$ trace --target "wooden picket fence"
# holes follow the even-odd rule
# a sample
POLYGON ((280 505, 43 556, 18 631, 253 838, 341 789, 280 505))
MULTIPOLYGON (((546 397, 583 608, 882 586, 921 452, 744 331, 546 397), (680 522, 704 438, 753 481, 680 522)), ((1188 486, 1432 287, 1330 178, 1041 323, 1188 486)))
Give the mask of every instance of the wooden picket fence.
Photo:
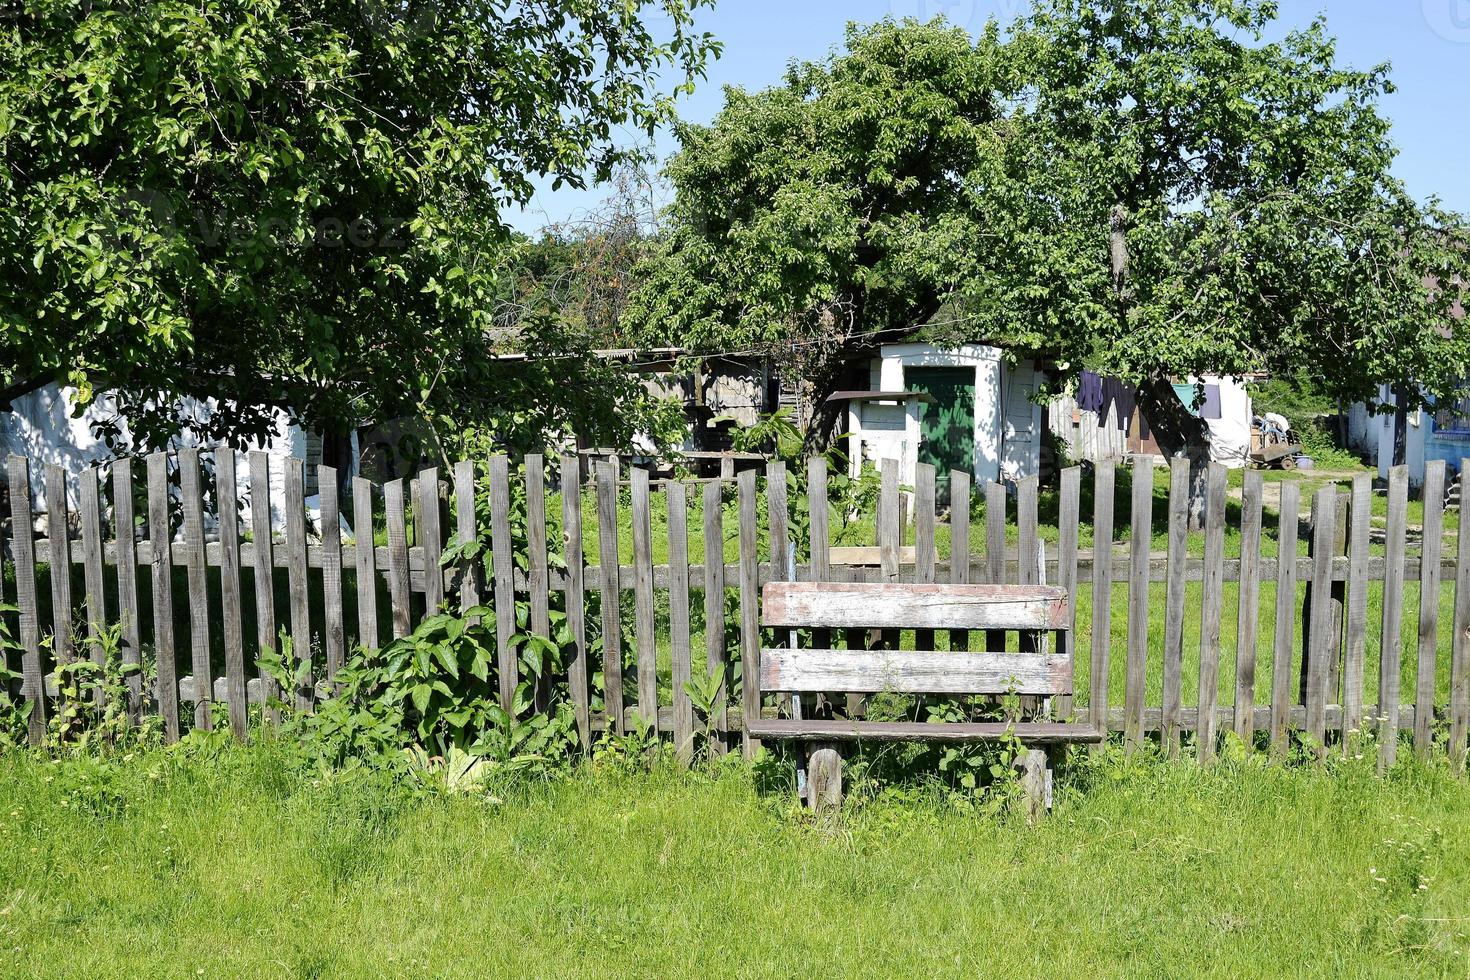
MULTIPOLYGON (((1226 554, 1227 472, 1213 464, 1208 474, 1202 559, 1188 554, 1188 462, 1169 466, 1167 555, 1150 553, 1157 464, 1146 459, 1133 464, 1128 553, 1116 548, 1115 466, 1101 463, 1093 473, 1093 549, 1081 550, 1083 470, 1073 467, 1059 473, 1056 541, 1043 546, 1035 478, 1013 486, 1015 520, 1008 545, 1007 487, 987 484, 983 554, 970 553, 970 475, 953 471, 948 515, 936 514, 934 469, 920 465, 913 488, 899 487, 897 466, 886 460, 875 522, 877 561, 872 567, 833 562, 829 506, 807 508, 810 535, 797 562, 787 470, 781 463, 715 480, 653 481, 646 470, 604 459, 587 478, 578 457, 562 457, 551 474, 542 456, 527 456, 516 474, 503 455, 380 485, 353 480, 350 541, 343 538, 336 472, 319 467, 319 519, 310 531, 302 460, 251 454, 243 487, 233 451, 212 452, 218 540, 208 540, 201 452, 187 449, 146 459, 146 515, 134 514, 134 464, 124 459, 79 475, 74 536, 64 471, 46 465, 43 500, 31 500, 30 460, 12 455, 8 462, 11 513, 3 556, 14 568, 22 696, 30 705, 31 739, 41 741, 56 686, 52 668, 77 656, 74 634, 121 622, 123 662, 139 664, 146 634, 156 660, 156 683, 129 678, 129 716, 156 712, 170 741, 186 726, 211 727, 213 703, 225 703, 233 732, 247 736, 250 705, 279 696, 253 664, 284 625, 297 657, 317 666, 286 699, 305 711, 327 693, 349 650, 408 635, 428 610, 495 608, 498 695, 509 708, 517 685, 516 602, 529 603, 528 630, 545 636, 558 592, 576 648, 565 673, 584 745, 609 725, 621 731, 640 718, 672 736, 682 758, 689 758, 697 719, 685 686, 695 666, 726 674, 726 629, 737 633, 742 694, 717 704, 709 720, 716 737, 738 737, 745 717, 782 710, 758 694, 760 586, 775 577, 822 581, 1011 582, 1091 589, 1090 649, 1073 658, 1088 682, 1085 698, 1058 700, 1051 713, 1119 731, 1130 750, 1154 736, 1173 754, 1189 732, 1200 761, 1212 759, 1223 730, 1282 755, 1297 731, 1322 753, 1354 731, 1378 730, 1382 762, 1393 764, 1402 727, 1422 756, 1445 743, 1456 766, 1464 762, 1470 711, 1470 533, 1461 526, 1455 560, 1443 560, 1444 464, 1427 467, 1421 552, 1408 549, 1408 481, 1401 468, 1390 479, 1382 555, 1372 553, 1372 484, 1361 475, 1346 495, 1327 485, 1311 501, 1308 556, 1298 556, 1302 509, 1298 484, 1281 483, 1277 556, 1264 552, 1262 474, 1246 473, 1240 503, 1238 558, 1226 554), (1420 583, 1415 686, 1405 701, 1400 686, 1405 582, 1420 583), (1261 583, 1277 583, 1270 689, 1256 690, 1261 583), (1227 581, 1238 585, 1234 699, 1221 704, 1222 631, 1227 581), (1454 582, 1448 703, 1436 705, 1440 586, 1454 582), (72 576, 49 574, 51 622, 41 623, 38 564, 80 568, 84 594, 74 598, 72 576), (654 565, 651 514, 656 491, 667 500, 668 562, 654 565), (726 565, 723 500, 732 482, 738 507, 738 560, 726 565), (660 700, 656 605, 666 605, 671 683, 660 700), (687 545, 690 494, 702 500, 704 561, 692 564, 687 545), (1379 630, 1378 705, 1365 706, 1366 637, 1379 630), (1164 583, 1162 655, 1151 653, 1149 615, 1154 583, 1164 583), (601 635, 604 711, 596 710, 588 632, 601 635), (258 533, 271 525, 271 470, 285 478, 282 533, 258 533), (598 554, 584 556, 582 500, 595 495, 598 554), (563 541, 548 542, 548 483, 561 490, 563 541), (1113 649, 1112 601, 1116 587, 1126 592, 1126 643, 1113 649), (443 565, 446 546, 478 539, 489 545, 482 557, 443 565), (627 486, 633 563, 620 565, 618 531, 627 486), (1186 706, 1182 690, 1186 659, 1198 656, 1198 699, 1186 706), (694 648, 690 603, 704 601, 703 657, 694 648), (174 635, 174 602, 187 605, 188 658, 174 635), (1185 635, 1192 584, 1198 584, 1199 634, 1185 635), (940 562, 935 541, 941 518, 950 526, 951 555, 940 562), (1108 689, 1113 657, 1124 658, 1122 699, 1108 689), (1383 589, 1381 621, 1369 623, 1369 584, 1383 589), (632 651, 623 651, 622 608, 632 600, 632 651), (222 677, 212 663, 210 634, 223 639, 222 677), (1149 670, 1162 671, 1159 703, 1149 704, 1149 670), (387 545, 367 547, 379 515, 384 517, 387 545), (738 618, 726 626, 726 590, 738 592, 738 618), (588 593, 599 593, 599 621, 586 622, 588 593), (245 534, 234 501, 247 498, 251 532, 245 534), (488 534, 475 508, 488 489, 488 534), (513 534, 513 502, 523 490, 525 505, 513 534), (254 637, 242 626, 247 602, 254 611, 254 637), (348 623, 344 598, 354 600, 356 623, 348 623), (287 601, 276 608, 282 574, 287 601)), ((806 467, 804 500, 828 501, 827 464, 816 458, 806 467)), ((1077 644, 1075 627, 1060 642, 1077 644)))

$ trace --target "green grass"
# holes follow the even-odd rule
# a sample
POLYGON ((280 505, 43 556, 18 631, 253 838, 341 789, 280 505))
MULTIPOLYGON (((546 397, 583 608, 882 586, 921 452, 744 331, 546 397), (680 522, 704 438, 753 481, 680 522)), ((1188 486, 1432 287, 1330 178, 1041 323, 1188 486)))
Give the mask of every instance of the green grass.
POLYGON ((50 764, 17 753, 0 760, 0 974, 8 976, 787 976, 797 973, 848 976, 1465 976, 1470 895, 1470 786, 1443 771, 1406 766, 1379 780, 1365 762, 1326 772, 1227 762, 1209 771, 1190 764, 1104 762, 1063 771, 1054 816, 1034 829, 1011 817, 981 815, 920 791, 851 808, 833 825, 813 824, 795 811, 788 788, 759 791, 750 770, 734 765, 718 775, 592 773, 487 797, 410 798, 399 788, 290 775, 279 752, 268 746, 203 754, 153 753, 105 769, 93 764, 50 764))

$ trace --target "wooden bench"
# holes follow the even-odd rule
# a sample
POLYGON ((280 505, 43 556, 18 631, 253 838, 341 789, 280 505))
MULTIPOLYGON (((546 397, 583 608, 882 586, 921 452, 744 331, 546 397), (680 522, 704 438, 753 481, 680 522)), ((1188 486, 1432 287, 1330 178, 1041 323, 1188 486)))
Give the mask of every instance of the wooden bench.
POLYGON ((1065 744, 1100 742, 1103 735, 1089 724, 1050 721, 1050 698, 1072 693, 1072 659, 1066 652, 1047 652, 1043 637, 1064 633, 1070 625, 1067 591, 1057 587, 1027 586, 770 582, 763 590, 763 625, 780 630, 812 629, 818 637, 835 630, 917 630, 924 640, 935 630, 986 631, 1015 631, 1027 638, 1020 653, 923 650, 799 648, 792 646, 761 650, 759 691, 795 695, 793 714, 800 715, 800 695, 827 692, 924 694, 949 696, 1012 695, 1041 700, 1028 720, 963 723, 891 722, 825 718, 752 719, 746 723, 753 738, 811 742, 806 767, 808 801, 815 810, 841 805, 841 758, 835 743, 871 741, 979 742, 1015 737, 1027 748, 1018 762, 1032 815, 1040 814, 1049 805, 1052 755, 1065 744))

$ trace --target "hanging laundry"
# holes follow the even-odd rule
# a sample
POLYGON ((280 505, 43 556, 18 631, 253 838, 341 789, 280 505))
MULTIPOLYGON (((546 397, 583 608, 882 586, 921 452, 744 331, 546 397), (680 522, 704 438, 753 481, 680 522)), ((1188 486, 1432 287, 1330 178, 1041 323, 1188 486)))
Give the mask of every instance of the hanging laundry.
POLYGON ((1079 410, 1102 414, 1105 409, 1104 387, 1102 377, 1094 372, 1084 371, 1080 374, 1076 403, 1079 410))

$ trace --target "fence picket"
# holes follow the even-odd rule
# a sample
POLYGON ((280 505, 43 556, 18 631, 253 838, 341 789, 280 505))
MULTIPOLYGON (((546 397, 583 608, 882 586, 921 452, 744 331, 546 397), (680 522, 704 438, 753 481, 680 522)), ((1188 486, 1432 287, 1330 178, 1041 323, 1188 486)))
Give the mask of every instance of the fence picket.
POLYGON ((665 485, 668 521, 669 601, 674 742, 677 759, 686 766, 693 761, 693 705, 686 686, 691 680, 690 613, 687 511, 687 487, 682 482, 670 481, 665 485))
POLYGON ((1310 637, 1308 651, 1306 705, 1306 730, 1315 743, 1314 748, 1319 758, 1325 754, 1329 661, 1334 645, 1332 630, 1335 609, 1330 582, 1333 560, 1337 513, 1337 493, 1335 485, 1330 485, 1318 491, 1314 498, 1312 515, 1313 521, 1313 574, 1309 617, 1310 637))
POLYGON ((880 495, 875 525, 880 556, 880 566, 884 580, 892 582, 898 581, 903 530, 900 521, 899 486, 899 464, 897 460, 885 459, 880 462, 880 495))
POLYGON ((1349 532, 1348 537, 1349 571, 1346 602, 1346 642, 1343 665, 1343 679, 1342 748, 1345 753, 1350 751, 1351 733, 1362 729, 1363 723, 1367 626, 1368 616, 1368 573, 1372 496, 1372 478, 1361 474, 1352 482, 1349 532))
MULTIPOLYGON (((917 464, 914 500, 915 548, 915 581, 924 584, 934 583, 936 576, 937 551, 935 542, 936 506, 936 476, 934 466, 927 464, 917 464)), ((916 649, 935 650, 934 630, 921 630, 916 632, 916 649)))
POLYGON ((29 475, 29 459, 11 454, 7 462, 12 534, 22 656, 22 694, 29 699, 28 740, 31 745, 39 745, 44 741, 47 713, 42 670, 36 568, 34 524, 29 475))
POLYGON ((1197 755, 1202 764, 1212 761, 1216 751, 1217 714, 1223 597, 1223 569, 1227 471, 1222 465, 1212 462, 1208 467, 1205 524, 1204 578, 1202 591, 1201 653, 1199 675, 1199 702, 1196 726, 1197 755))
POLYGON ((1275 588, 1275 608, 1270 721, 1270 745, 1273 758, 1284 758, 1288 748, 1288 731, 1291 709, 1292 652, 1294 645, 1297 581, 1297 562, 1300 498, 1300 485, 1293 480, 1281 483, 1281 499, 1279 509, 1278 554, 1275 588))
POLYGON ((178 684, 173 627, 171 536, 169 520, 169 491, 166 453, 158 452, 147 457, 149 509, 149 530, 152 555, 151 575, 154 642, 157 665, 157 700, 159 712, 163 718, 165 742, 176 743, 180 736, 178 705, 178 684))
POLYGON ((1111 644, 1111 601, 1113 574, 1112 561, 1114 510, 1115 464, 1110 459, 1097 464, 1094 476, 1093 612, 1089 682, 1089 722, 1099 731, 1106 732, 1109 724, 1109 659, 1111 644))
POLYGON ((1443 541, 1443 519, 1445 464, 1442 460, 1426 462, 1423 489, 1423 537, 1420 586, 1419 642, 1417 667, 1414 730, 1414 746, 1417 755, 1426 759, 1431 748, 1436 674, 1438 615, 1441 580, 1441 556, 1443 541))
MULTIPOLYGON (((269 473, 270 458, 265 452, 253 451, 249 457, 251 496, 251 533, 253 548, 253 585, 255 597, 258 647, 260 652, 278 649, 274 596, 274 552, 269 473)), ((264 717, 270 725, 278 722, 278 712, 273 706, 280 693, 272 676, 263 672, 261 678, 265 705, 264 717)))
POLYGON ((384 483, 385 516, 388 544, 390 603, 392 607, 392 634, 395 639, 408 636, 411 631, 411 582, 405 508, 405 486, 402 478, 384 483))
MULTIPOLYGON (((475 467, 473 461, 465 460, 456 463, 453 472, 457 541, 463 548, 472 545, 478 537, 478 528, 475 493, 475 467)), ((468 556, 461 558, 458 583, 461 613, 481 605, 481 570, 484 564, 480 558, 468 556)), ((479 624, 479 617, 471 617, 471 624, 479 624)))
POLYGON ((635 635, 638 702, 636 710, 644 725, 656 731, 658 714, 655 616, 651 545, 651 508, 649 474, 645 468, 635 467, 630 470, 630 499, 634 561, 635 635))
POLYGON ((353 480, 353 532, 355 556, 358 626, 358 643, 369 650, 377 650, 379 641, 377 605, 377 579, 376 552, 373 519, 373 484, 366 479, 358 477, 353 480))
MULTIPOLYGON (((807 492, 809 511, 809 576, 811 581, 824 582, 830 578, 830 519, 828 493, 828 470, 826 458, 814 455, 808 459, 807 492)), ((815 649, 829 648, 831 641, 830 630, 818 629, 812 632, 812 644, 815 649)))
POLYGON ((581 504, 581 472, 578 457, 568 455, 561 457, 560 464, 562 489, 564 559, 566 567, 566 622, 574 644, 573 658, 569 666, 569 681, 581 745, 586 750, 591 744, 588 656, 585 617, 583 535, 581 504))
MULTIPOLYGON (((725 677, 725 580, 723 518, 723 483, 712 481, 704 485, 702 503, 704 550, 704 588, 706 667, 709 676, 725 677)), ((726 683, 721 683, 719 696, 712 708, 708 723, 713 733, 712 746, 716 754, 725 750, 724 734, 728 731, 726 683)))
POLYGON ((178 452, 183 523, 183 544, 187 575, 191 660, 191 667, 194 678, 194 726, 205 731, 212 730, 213 676, 211 667, 208 605, 208 576, 204 544, 202 492, 199 449, 187 446, 178 452))
MULTIPOLYGON (((970 577, 971 548, 970 543, 971 509, 971 473, 961 470, 950 470, 950 540, 951 544, 950 579, 952 584, 968 584, 970 577)), ((969 630, 950 630, 949 635, 949 646, 951 650, 969 650, 969 630)))
POLYGON ((600 600, 603 653, 604 699, 609 729, 619 733, 624 731, 620 603, 620 560, 618 538, 617 512, 619 500, 617 463, 606 460, 597 466, 597 509, 599 525, 600 569, 601 586, 600 600))
MULTIPOLYGON (((545 460, 541 454, 527 454, 524 459, 527 500, 527 581, 529 596, 528 625, 532 635, 550 638, 551 633, 549 618, 549 573, 546 505, 545 460)), ((536 703, 538 710, 544 710, 548 703, 550 679, 545 670, 546 659, 542 656, 543 671, 537 682, 536 703)))
POLYGON ((1167 582, 1165 600, 1165 619, 1163 649, 1161 740, 1165 753, 1171 758, 1178 756, 1180 744, 1182 693, 1182 673, 1185 607, 1187 594, 1188 528, 1190 501, 1191 462, 1188 457, 1174 457, 1170 463, 1170 486, 1168 506, 1167 582))
POLYGON ((337 672, 345 662, 346 645, 343 600, 343 574, 341 520, 337 469, 323 465, 318 467, 318 477, 321 521, 320 538, 324 606, 323 613, 323 640, 327 681, 336 689, 337 672))
MULTIPOLYGON (((761 701, 759 689, 759 671, 760 633, 759 626, 756 474, 752 469, 740 472, 737 480, 739 508, 739 560, 742 672, 742 718, 747 720, 760 718, 761 701)), ((742 724, 742 744, 746 759, 753 758, 760 746, 759 741, 749 735, 749 725, 742 724)))
POLYGON ((44 477, 47 514, 47 525, 53 621, 52 650, 57 666, 71 663, 74 659, 72 606, 71 602, 70 549, 68 525, 68 510, 65 482, 65 471, 56 463, 45 465, 44 477), (68 574, 55 574, 58 569, 68 570, 68 574))
MULTIPOLYGON (((1463 768, 1465 760, 1467 728, 1470 723, 1470 656, 1470 534, 1462 518, 1457 535, 1458 542, 1449 702, 1450 728, 1448 750, 1452 766, 1457 771, 1463 768)), ((1460 501, 1469 499, 1466 495, 1470 490, 1470 458, 1461 461, 1459 478, 1460 501)))
POLYGON ((517 616, 514 586, 514 566, 509 518, 511 499, 509 480, 509 459, 502 454, 490 457, 488 468, 490 483, 493 599, 496 621, 498 688, 502 710, 514 715, 516 690, 519 680, 516 653, 511 641, 515 633, 517 616))
POLYGON ((285 543, 287 562, 291 639, 296 662, 292 666, 295 673, 295 706, 298 711, 309 711, 314 701, 314 684, 310 668, 312 639, 308 584, 307 536, 304 486, 304 461, 289 457, 284 460, 285 514, 285 543))
POLYGON ((1259 589, 1263 512, 1263 477, 1259 471, 1247 470, 1243 482, 1241 521, 1240 568, 1238 595, 1235 692, 1234 699, 1234 733, 1249 749, 1254 739, 1258 624, 1259 620, 1259 589))
POLYGON ((240 573, 240 530, 235 453, 227 447, 214 451, 215 479, 220 549, 221 623, 224 645, 229 720, 232 732, 236 738, 243 741, 248 737, 248 681, 246 673, 242 619, 242 599, 240 573))
POLYGON ((1404 562, 1406 551, 1408 487, 1408 472, 1405 466, 1391 468, 1389 479, 1385 541, 1385 570, 1383 590, 1384 596, 1380 644, 1378 723, 1380 771, 1385 771, 1396 763, 1400 718, 1402 638, 1402 601, 1390 601, 1389 597, 1403 595, 1405 576, 1404 562))
MULTIPOLYGON (((1006 576, 1006 537, 1005 533, 1007 497, 1003 484, 991 481, 986 484, 986 571, 987 584, 1004 584, 1006 576)), ((988 631, 985 635, 985 650, 992 652, 1004 651, 1006 635, 1001 631, 988 631)))
MULTIPOLYGON (((97 641, 98 635, 108 622, 104 582, 100 500, 97 469, 88 466, 79 475, 79 505, 83 562, 87 637, 91 647, 90 660, 100 668, 105 662, 105 652, 97 641)), ((100 704, 102 693, 100 689, 94 693, 100 704)))
POLYGON ((440 612, 445 601, 442 565, 442 516, 438 468, 427 468, 420 472, 417 479, 414 516, 415 538, 421 549, 423 561, 423 574, 426 616, 440 612))
MULTIPOLYGON (((1063 470, 1060 476, 1058 560, 1058 584, 1069 595, 1067 628, 1057 639, 1059 651, 1070 662, 1071 682, 1074 687, 1077 673, 1075 659, 1076 649, 1078 554, 1080 515, 1080 467, 1073 466, 1063 470)), ((1071 695, 1061 695, 1054 700, 1054 716, 1060 720, 1071 720, 1073 713, 1073 699, 1071 695)))
MULTIPOLYGON (((118 607, 122 628, 121 660, 125 666, 141 666, 141 638, 140 607, 137 588, 137 562, 132 470, 130 460, 118 459, 112 465, 114 524, 118 607)), ((128 673, 125 683, 128 692, 127 717, 130 724, 136 725, 141 721, 143 706, 141 669, 128 673)))
POLYGON ((1141 456, 1135 459, 1132 469, 1132 488, 1130 518, 1130 559, 1127 658, 1125 676, 1124 734, 1126 751, 1131 754, 1142 745, 1147 670, 1149 589, 1149 558, 1152 530, 1154 479, 1153 457, 1141 456))

